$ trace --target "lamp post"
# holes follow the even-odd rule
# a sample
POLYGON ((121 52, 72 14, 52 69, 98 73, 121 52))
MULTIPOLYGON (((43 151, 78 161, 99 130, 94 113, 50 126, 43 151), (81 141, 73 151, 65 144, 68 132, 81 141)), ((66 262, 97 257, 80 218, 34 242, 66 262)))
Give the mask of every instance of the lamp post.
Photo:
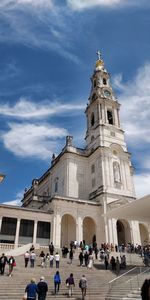
POLYGON ((5 176, 4 174, 0 174, 0 183, 4 180, 5 176))

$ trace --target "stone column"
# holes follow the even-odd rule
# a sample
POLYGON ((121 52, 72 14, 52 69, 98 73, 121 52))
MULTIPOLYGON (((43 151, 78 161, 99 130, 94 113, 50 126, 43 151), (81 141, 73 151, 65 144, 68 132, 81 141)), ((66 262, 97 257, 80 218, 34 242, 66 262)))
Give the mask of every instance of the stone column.
POLYGON ((79 215, 77 220, 76 227, 76 240, 80 243, 83 239, 83 221, 81 217, 79 215))
POLYGON ((108 199, 104 198, 104 203, 103 201, 104 207, 104 222, 105 226, 104 224, 105 230, 105 242, 108 243, 108 221, 106 216, 107 210, 107 200, 108 199))
POLYGON ((139 222, 137 221, 131 221, 131 232, 135 234, 132 234, 132 240, 135 246, 136 243, 137 244, 141 245, 141 239, 139 226, 139 222))
POLYGON ((54 225, 54 221, 53 219, 50 223, 50 231, 49 242, 53 242, 54 245, 53 238, 53 229, 54 225))
POLYGON ((55 246, 56 248, 60 248, 61 234, 61 218, 59 214, 56 215, 55 224, 55 246))
POLYGON ((37 220, 34 221, 34 225, 33 238, 33 245, 37 244, 36 243, 37 233, 37 220))
POLYGON ((56 215, 54 215, 53 222, 52 230, 52 234, 51 241, 52 241, 54 246, 55 246, 55 240, 56 232, 55 234, 56 224, 56 215))
POLYGON ((2 217, 0 215, 0 233, 1 233, 2 221, 2 217))
POLYGON ((14 244, 16 249, 18 247, 19 237, 20 223, 20 219, 17 219, 16 231, 15 238, 15 243, 14 244))
POLYGON ((112 229, 113 231, 112 223, 112 219, 108 219, 108 226, 109 240, 109 244, 111 244, 112 243, 113 245, 113 234, 112 229))
POLYGON ((112 221, 112 226, 113 238, 113 242, 112 242, 114 246, 117 245, 118 245, 118 241, 117 228, 117 220, 113 218, 112 221))

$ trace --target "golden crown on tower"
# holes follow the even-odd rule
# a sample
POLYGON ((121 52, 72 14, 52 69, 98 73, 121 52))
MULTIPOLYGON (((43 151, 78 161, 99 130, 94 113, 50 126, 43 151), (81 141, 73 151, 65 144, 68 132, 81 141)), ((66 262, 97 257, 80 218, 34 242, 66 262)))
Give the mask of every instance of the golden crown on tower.
POLYGON ((98 57, 98 61, 97 59, 95 66, 96 68, 99 67, 103 67, 104 65, 104 63, 102 59, 101 58, 101 52, 98 50, 96 53, 98 57))

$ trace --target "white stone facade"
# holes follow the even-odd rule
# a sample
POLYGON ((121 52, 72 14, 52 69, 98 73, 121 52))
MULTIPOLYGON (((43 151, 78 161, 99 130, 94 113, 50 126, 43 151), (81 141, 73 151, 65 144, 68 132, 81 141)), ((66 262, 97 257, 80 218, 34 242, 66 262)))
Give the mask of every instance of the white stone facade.
MULTIPOLYGON (((141 229, 138 221, 131 221, 115 219, 108 219, 105 215, 108 211, 115 207, 135 200, 135 194, 133 180, 133 170, 130 158, 124 138, 124 132, 121 127, 119 113, 120 106, 110 84, 110 76, 104 66, 104 62, 100 59, 97 59, 93 75, 91 79, 92 85, 88 104, 85 112, 87 120, 87 129, 85 138, 86 142, 86 149, 79 149, 74 146, 72 137, 68 136, 66 139, 66 144, 62 151, 57 157, 53 156, 51 166, 43 175, 40 179, 33 179, 31 188, 25 192, 22 202, 23 207, 22 210, 27 207, 28 209, 45 211, 51 225, 50 240, 58 247, 69 244, 71 240, 75 240, 80 241, 84 239, 86 243, 92 243, 93 236, 96 235, 97 244, 100 246, 101 242, 106 242, 114 244, 130 242, 136 244, 147 243, 149 239, 147 225, 141 229)), ((36 228, 34 231, 34 243, 36 240, 36 228)), ((16 231, 19 232, 19 224, 17 222, 16 231)))

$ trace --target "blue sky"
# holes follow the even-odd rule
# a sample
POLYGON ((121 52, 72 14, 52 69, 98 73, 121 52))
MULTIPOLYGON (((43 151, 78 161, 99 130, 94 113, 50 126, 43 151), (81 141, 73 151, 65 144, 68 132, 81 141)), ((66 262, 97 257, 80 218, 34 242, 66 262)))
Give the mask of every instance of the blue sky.
POLYGON ((126 138, 128 149, 132 154, 132 162, 135 168, 135 189, 138 197, 149 193, 150 171, 149 149, 150 137, 149 115, 150 111, 150 38, 149 30, 150 26, 150 5, 149 0, 6 0, 0 0, 0 147, 1 151, 0 158, 0 172, 7 175, 0 187, 0 203, 17 203, 22 196, 24 189, 30 187, 32 179, 40 176, 50 165, 52 153, 58 154, 61 150, 65 143, 65 138, 67 134, 73 135, 75 146, 84 147, 84 141, 86 126, 86 119, 84 113, 91 87, 90 80, 96 59, 96 53, 97 49, 101 50, 103 59, 112 79, 112 84, 121 105, 121 120, 122 126, 126 133, 126 138))

